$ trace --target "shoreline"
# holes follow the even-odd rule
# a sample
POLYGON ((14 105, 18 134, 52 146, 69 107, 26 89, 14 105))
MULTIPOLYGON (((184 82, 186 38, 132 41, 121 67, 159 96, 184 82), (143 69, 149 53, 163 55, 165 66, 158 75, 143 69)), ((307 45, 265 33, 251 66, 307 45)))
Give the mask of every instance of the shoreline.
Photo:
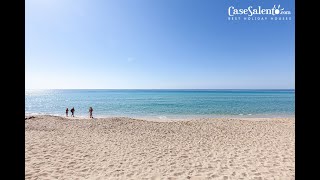
MULTIPOLYGON (((244 120, 261 119, 295 119, 295 115, 286 115, 282 116, 272 115, 267 115, 263 116, 259 115, 253 115, 248 116, 236 115, 206 116, 193 115, 191 116, 177 116, 173 117, 169 116, 170 117, 164 116, 94 116, 93 120, 94 119, 100 119, 119 118, 134 119, 138 120, 155 121, 160 122, 165 121, 163 122, 170 121, 187 121, 191 120, 208 119, 240 119, 244 120)), ((32 114, 34 115, 29 114, 25 114, 25 119, 29 117, 39 117, 44 116, 53 117, 57 117, 69 119, 93 119, 86 116, 78 116, 72 117, 68 116, 68 117, 62 115, 42 114, 32 114)))

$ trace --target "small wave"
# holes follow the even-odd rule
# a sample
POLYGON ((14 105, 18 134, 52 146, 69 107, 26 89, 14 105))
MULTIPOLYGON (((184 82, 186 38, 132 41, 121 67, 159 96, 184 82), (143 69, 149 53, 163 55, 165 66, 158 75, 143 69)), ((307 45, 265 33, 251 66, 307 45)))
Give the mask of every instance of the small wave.
POLYGON ((167 117, 165 116, 160 116, 157 118, 162 119, 167 119, 167 117))

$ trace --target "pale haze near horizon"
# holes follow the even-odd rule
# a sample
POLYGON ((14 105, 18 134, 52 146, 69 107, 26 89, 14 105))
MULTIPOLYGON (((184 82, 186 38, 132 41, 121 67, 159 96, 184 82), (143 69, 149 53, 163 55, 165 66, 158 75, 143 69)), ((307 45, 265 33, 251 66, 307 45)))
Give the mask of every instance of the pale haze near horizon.
MULTIPOLYGON (((153 1, 142 0, 132 1, 127 0, 113 1, 85 1, 63 0, 52 1, 26 0, 26 18, 25 71, 26 89, 294 89, 294 21, 272 22, 227 22, 226 9, 233 3, 228 1, 217 2, 207 1, 196 2, 175 0, 153 1)), ((294 9, 294 0, 281 3, 282 7, 294 9)), ((251 1, 241 1, 243 7, 251 1)), ((269 1, 263 4, 268 5, 269 1)))

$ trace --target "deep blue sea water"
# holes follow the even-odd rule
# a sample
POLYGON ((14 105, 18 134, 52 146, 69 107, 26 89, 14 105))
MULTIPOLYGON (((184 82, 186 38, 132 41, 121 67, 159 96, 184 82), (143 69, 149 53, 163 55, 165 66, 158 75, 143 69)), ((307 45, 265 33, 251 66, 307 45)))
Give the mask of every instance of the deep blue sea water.
POLYGON ((126 116, 124 117, 147 117, 164 119, 169 118, 200 117, 231 117, 235 116, 248 117, 294 117, 295 111, 295 90, 101 90, 25 90, 25 115, 45 114, 65 116, 65 109, 75 107, 75 116, 88 117, 88 109, 91 105, 94 109, 93 114, 94 117, 126 116))

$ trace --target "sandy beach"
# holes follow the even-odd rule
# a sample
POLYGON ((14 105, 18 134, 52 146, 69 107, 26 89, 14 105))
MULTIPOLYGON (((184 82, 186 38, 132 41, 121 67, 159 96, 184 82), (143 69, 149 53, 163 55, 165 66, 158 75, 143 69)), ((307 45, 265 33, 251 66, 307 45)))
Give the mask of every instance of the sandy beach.
POLYGON ((230 118, 216 119, 204 118, 185 121, 167 122, 158 122, 125 118, 78 119, 53 116, 37 116, 25 120, 25 179, 154 179, 269 179, 290 180, 295 179, 295 118, 250 118, 246 119, 230 118))

